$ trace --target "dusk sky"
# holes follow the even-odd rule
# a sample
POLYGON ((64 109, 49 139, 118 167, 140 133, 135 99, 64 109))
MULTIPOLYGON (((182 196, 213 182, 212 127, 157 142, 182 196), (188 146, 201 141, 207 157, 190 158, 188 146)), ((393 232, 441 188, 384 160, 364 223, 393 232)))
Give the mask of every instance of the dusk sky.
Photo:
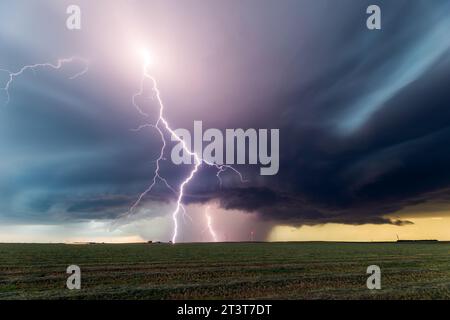
MULTIPOLYGON (((172 127, 192 130, 194 121, 203 121, 204 128, 280 129, 280 169, 276 176, 260 176, 259 165, 235 165, 247 181, 243 183, 230 169, 222 174, 223 184, 218 183, 215 169, 203 167, 187 187, 184 202, 187 214, 179 216, 179 241, 213 241, 206 217, 207 212, 219 241, 271 240, 343 240, 348 241, 395 240, 401 238, 450 240, 450 2, 446 0, 423 1, 419 0, 373 1, 282 0, 206 1, 139 0, 55 1, 3 0, 0 4, 0 68, 16 72, 26 65, 57 62, 59 58, 81 57, 89 61, 89 72, 70 80, 85 67, 82 61, 65 64, 61 69, 37 68, 15 78, 9 89, 10 102, 5 91, 0 91, 0 242, 55 242, 100 241, 122 242, 171 239, 176 196, 160 181, 131 214, 126 214, 137 198, 151 183, 161 145, 159 133, 151 128, 137 132, 130 130, 148 121, 132 106, 132 96, 139 90, 143 64, 139 51, 145 48, 153 58, 150 71, 157 82, 165 108, 165 116, 172 127), (66 29, 66 8, 71 4, 79 4, 82 14, 82 30, 66 29), (368 30, 366 8, 372 4, 378 4, 382 11, 382 30, 368 30)), ((172 164, 170 157, 171 143, 161 164, 161 173, 175 189, 187 176, 193 166, 172 164)), ((140 102, 151 119, 159 110, 154 97, 140 102)), ((0 71, 0 87, 4 87, 9 79, 8 71, 0 71)))

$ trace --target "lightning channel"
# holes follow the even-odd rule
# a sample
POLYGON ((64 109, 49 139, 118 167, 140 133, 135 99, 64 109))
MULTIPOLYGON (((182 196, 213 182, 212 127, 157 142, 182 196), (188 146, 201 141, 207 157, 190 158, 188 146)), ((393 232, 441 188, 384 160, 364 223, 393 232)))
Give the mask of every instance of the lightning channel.
POLYGON ((151 192, 158 180, 162 181, 170 190, 176 194, 176 206, 171 216, 173 221, 173 226, 172 243, 175 244, 177 239, 179 229, 178 216, 181 210, 186 215, 186 211, 183 205, 183 201, 185 189, 194 178, 203 164, 217 169, 217 177, 221 186, 222 184, 221 174, 228 169, 237 174, 243 183, 247 181, 239 171, 230 165, 216 164, 208 161, 204 159, 199 155, 188 147, 183 139, 181 139, 171 127, 164 115, 165 106, 161 97, 161 93, 158 86, 156 79, 150 74, 149 69, 150 63, 148 57, 144 62, 142 70, 142 74, 139 89, 132 97, 132 104, 140 115, 148 118, 149 114, 142 109, 137 101, 138 98, 144 96, 145 86, 146 81, 150 81, 152 86, 153 93, 159 107, 159 117, 155 123, 146 123, 133 130, 139 131, 145 128, 152 128, 158 131, 161 138, 162 144, 159 156, 156 160, 156 165, 152 181, 148 188, 141 193, 125 215, 131 215, 139 205, 145 196, 151 192), (164 155, 167 144, 163 131, 167 132, 172 138, 181 144, 184 152, 194 159, 193 167, 189 174, 180 184, 177 190, 170 185, 165 178, 160 175, 161 161, 164 161, 164 155))
POLYGON ((47 62, 28 65, 23 66, 19 71, 13 72, 6 69, 0 69, 0 71, 8 73, 9 78, 4 87, 0 88, 1 90, 5 91, 7 97, 5 105, 9 104, 11 99, 10 96, 10 88, 16 78, 22 75, 26 72, 30 70, 34 72, 39 68, 51 68, 57 70, 62 68, 65 64, 72 63, 78 61, 84 64, 84 68, 79 72, 68 78, 71 80, 73 80, 83 75, 88 72, 89 68, 89 64, 87 60, 83 58, 77 57, 71 57, 69 58, 64 58, 58 59, 56 63, 47 62))
POLYGON ((210 235, 211 235, 214 242, 218 242, 218 238, 216 233, 213 227, 212 220, 212 218, 210 214, 209 213, 209 207, 208 205, 205 209, 205 214, 207 225, 210 235))

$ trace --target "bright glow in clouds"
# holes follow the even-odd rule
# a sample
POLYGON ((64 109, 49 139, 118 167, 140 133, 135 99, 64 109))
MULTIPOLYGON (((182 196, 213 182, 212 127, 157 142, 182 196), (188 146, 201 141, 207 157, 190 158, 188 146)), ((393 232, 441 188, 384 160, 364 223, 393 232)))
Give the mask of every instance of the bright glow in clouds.
POLYGON ((145 67, 146 68, 154 66, 156 63, 154 54, 149 51, 148 49, 144 48, 139 48, 137 51, 140 56, 141 56, 143 63, 145 67))

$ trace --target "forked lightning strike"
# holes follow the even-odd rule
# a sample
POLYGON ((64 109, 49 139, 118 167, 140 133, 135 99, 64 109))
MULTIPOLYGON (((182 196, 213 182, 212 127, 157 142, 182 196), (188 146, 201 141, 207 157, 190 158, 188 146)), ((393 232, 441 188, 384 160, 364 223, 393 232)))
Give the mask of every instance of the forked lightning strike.
POLYGON ((6 92, 7 98, 5 105, 9 104, 10 100, 10 94, 9 90, 15 79, 23 74, 29 70, 36 71, 37 68, 43 68, 48 67, 56 70, 61 69, 64 64, 72 63, 73 62, 78 61, 82 62, 85 66, 83 70, 70 77, 71 80, 75 79, 83 75, 88 72, 89 68, 87 60, 82 58, 76 57, 72 57, 68 58, 64 58, 60 59, 55 63, 51 63, 49 62, 23 66, 20 70, 16 72, 12 72, 8 70, 4 69, 0 69, 2 71, 8 73, 9 79, 4 87, 0 88, 6 92))
POLYGON ((156 80, 149 72, 150 60, 148 53, 142 52, 144 59, 140 89, 132 98, 132 104, 143 117, 150 117, 147 113, 143 111, 137 102, 136 99, 144 95, 145 80, 150 80, 152 84, 152 88, 159 107, 159 116, 157 121, 153 124, 148 123, 140 126, 134 131, 138 131, 144 128, 154 128, 159 132, 162 142, 162 146, 160 154, 156 162, 156 167, 151 185, 142 193, 141 193, 136 201, 131 207, 126 215, 132 214, 142 200, 153 188, 159 179, 171 190, 177 194, 177 198, 176 207, 172 214, 174 229, 172 239, 172 243, 176 243, 178 232, 178 215, 181 210, 185 211, 182 201, 183 200, 185 187, 189 184, 199 170, 201 165, 205 164, 209 166, 214 166, 218 171, 216 175, 222 185, 220 174, 226 170, 229 169, 237 174, 242 182, 245 182, 241 173, 234 168, 228 165, 220 165, 209 162, 203 159, 196 153, 190 150, 187 146, 184 140, 180 138, 170 126, 168 122, 164 117, 164 106, 156 80), (194 158, 195 163, 193 168, 188 176, 179 186, 178 191, 171 187, 167 180, 160 175, 160 161, 164 160, 164 154, 167 144, 164 136, 163 129, 165 129, 174 139, 180 143, 184 151, 190 156, 194 158))

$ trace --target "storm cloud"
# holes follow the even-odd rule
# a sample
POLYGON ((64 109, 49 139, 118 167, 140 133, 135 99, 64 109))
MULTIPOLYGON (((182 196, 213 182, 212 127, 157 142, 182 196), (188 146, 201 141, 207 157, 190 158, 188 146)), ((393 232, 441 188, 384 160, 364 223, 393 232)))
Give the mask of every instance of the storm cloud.
MULTIPOLYGON (((223 173, 223 187, 218 184, 214 171, 205 167, 187 190, 186 203, 205 203, 216 200, 225 209, 256 213, 260 218, 277 224, 310 225, 332 222, 351 224, 406 224, 410 222, 384 217, 411 205, 426 202, 447 201, 450 184, 450 37, 450 3, 446 1, 376 1, 382 9, 382 30, 370 31, 365 27, 366 9, 373 1, 250 1, 194 1, 134 1, 127 6, 123 3, 79 1, 87 19, 80 34, 72 35, 64 29, 65 5, 41 1, 3 1, 0 7, 0 36, 4 44, 0 53, 0 67, 16 71, 21 65, 55 59, 62 55, 82 55, 91 61, 89 73, 74 81, 67 78, 80 66, 72 65, 59 71, 45 70, 24 75, 11 88, 11 103, 0 108, 0 219, 4 222, 63 222, 95 219, 114 219, 123 215, 149 183, 161 143, 158 134, 152 129, 136 132, 130 131, 145 121, 131 106, 130 98, 138 86, 140 62, 131 63, 127 47, 131 27, 140 30, 139 38, 157 51, 162 62, 169 61, 168 66, 155 71, 171 124, 175 127, 192 128, 194 120, 202 120, 206 128, 280 128, 280 170, 276 176, 258 176, 259 167, 238 166, 248 181, 242 184, 232 172, 223 173), (19 25, 10 15, 20 16, 28 6, 34 7, 34 14, 19 25), (36 33, 42 41, 36 42, 36 33)), ((173 186, 187 175, 189 167, 170 164, 169 149, 161 172, 173 186)), ((176 195, 159 184, 141 205, 149 207, 156 203, 170 203, 176 195)), ((147 110, 155 110, 155 101, 144 101, 147 110)), ((0 81, 5 81, 5 74, 0 73, 0 81)))

